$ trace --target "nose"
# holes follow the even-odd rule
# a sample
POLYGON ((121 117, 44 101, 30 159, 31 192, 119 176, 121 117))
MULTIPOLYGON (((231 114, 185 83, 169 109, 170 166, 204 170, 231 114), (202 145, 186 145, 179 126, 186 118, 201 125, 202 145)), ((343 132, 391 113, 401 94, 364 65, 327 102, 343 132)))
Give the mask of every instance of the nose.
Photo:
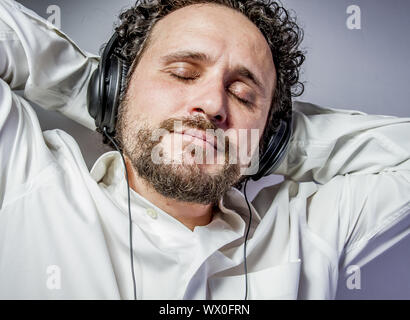
POLYGON ((213 123, 220 128, 227 127, 227 104, 228 102, 227 97, 223 83, 218 83, 214 81, 213 83, 203 84, 199 87, 193 88, 192 97, 189 101, 188 106, 190 115, 194 115, 198 113, 202 113, 213 123))

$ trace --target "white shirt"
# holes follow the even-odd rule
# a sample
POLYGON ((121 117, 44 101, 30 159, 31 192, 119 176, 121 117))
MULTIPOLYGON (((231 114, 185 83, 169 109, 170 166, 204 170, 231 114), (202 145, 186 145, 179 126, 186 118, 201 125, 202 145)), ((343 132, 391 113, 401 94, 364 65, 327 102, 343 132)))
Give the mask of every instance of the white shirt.
MULTIPOLYGON (((57 110, 91 129, 96 128, 86 109, 86 92, 89 79, 98 62, 98 57, 81 50, 67 36, 33 12, 10 0, 0 0, 0 299, 133 299, 133 291, 129 252, 129 234, 126 181, 120 155, 114 151, 101 155, 89 173, 77 144, 71 136, 60 130, 42 131, 30 101, 46 109, 57 110), (17 89, 24 89, 24 99, 13 92, 17 89)), ((339 271, 350 265, 362 266, 408 235, 410 230, 410 118, 367 115, 361 112, 323 108, 308 103, 294 102, 294 132, 287 157, 276 172, 285 176, 285 181, 262 190, 251 203, 253 218, 247 249, 249 299, 331 299, 335 297, 339 271)), ((249 214, 244 197, 240 191, 233 188, 219 202, 220 211, 207 226, 198 226, 192 231, 131 189, 131 206, 133 226, 134 259, 138 299, 243 299, 245 291, 243 260, 243 237, 249 214)))

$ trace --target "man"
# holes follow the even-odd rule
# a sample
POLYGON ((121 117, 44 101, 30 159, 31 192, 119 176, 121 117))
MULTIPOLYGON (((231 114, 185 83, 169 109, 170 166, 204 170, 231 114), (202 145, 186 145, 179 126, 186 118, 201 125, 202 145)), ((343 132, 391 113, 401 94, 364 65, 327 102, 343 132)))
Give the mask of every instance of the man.
POLYGON ((179 134, 171 129, 178 120, 184 129, 223 129, 230 144, 239 130, 257 129, 262 153, 267 139, 277 128, 277 119, 290 117, 290 92, 298 83, 298 70, 304 58, 298 48, 300 30, 278 4, 253 1, 221 1, 203 4, 198 1, 163 1, 139 4, 124 13, 117 31, 123 42, 122 56, 132 62, 120 107, 115 137, 124 155, 127 171, 123 167, 120 152, 114 151, 101 155, 89 173, 76 142, 60 129, 42 132, 28 99, 47 109, 55 109, 94 130, 94 122, 87 112, 87 88, 98 58, 82 51, 66 36, 32 12, 10 0, 2 0, 0 13, 0 130, 1 195, 0 228, 0 298, 133 299, 162 299, 330 299, 335 297, 339 269, 354 264, 361 266, 409 234, 410 192, 410 119, 367 115, 357 112, 321 108, 310 104, 294 103, 293 108, 293 133, 286 158, 276 172, 285 176, 284 183, 263 189, 250 205, 251 216, 244 195, 233 186, 241 183, 240 165, 245 163, 196 163, 196 154, 223 150, 219 144, 210 146, 198 139, 183 140, 179 149, 174 146, 179 134), (152 156, 155 146, 151 138, 157 129, 168 129, 159 142, 160 154, 172 162, 180 154, 182 163, 154 163, 152 156), (131 187, 130 208, 132 213, 133 273, 129 269, 128 198, 127 181, 131 187), (246 254, 244 259, 245 232, 250 224, 246 254), (16 95, 13 89, 24 89, 25 99, 16 95), (190 142, 200 146, 192 153, 190 142))

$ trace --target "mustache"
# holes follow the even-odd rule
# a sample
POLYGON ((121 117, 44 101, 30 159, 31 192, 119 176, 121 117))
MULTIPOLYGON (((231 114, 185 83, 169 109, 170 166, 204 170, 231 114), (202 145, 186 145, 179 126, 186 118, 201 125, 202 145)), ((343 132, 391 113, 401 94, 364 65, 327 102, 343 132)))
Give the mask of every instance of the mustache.
POLYGON ((171 118, 167 119, 161 122, 159 126, 159 128, 164 129, 170 132, 174 132, 174 123, 177 121, 181 122, 183 127, 185 127, 194 129, 203 130, 204 131, 208 129, 217 130, 218 128, 216 125, 211 122, 206 120, 203 116, 197 115, 193 117, 171 118))

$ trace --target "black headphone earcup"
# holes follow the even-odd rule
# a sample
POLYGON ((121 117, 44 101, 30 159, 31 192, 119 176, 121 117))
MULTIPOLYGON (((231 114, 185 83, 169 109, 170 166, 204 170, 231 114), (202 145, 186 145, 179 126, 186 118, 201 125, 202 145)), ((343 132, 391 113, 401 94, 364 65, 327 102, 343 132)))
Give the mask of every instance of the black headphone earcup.
POLYGON ((127 77, 129 66, 116 56, 112 55, 110 58, 110 63, 109 68, 107 72, 105 92, 106 92, 106 98, 105 96, 106 104, 104 118, 101 125, 102 127, 106 127, 108 133, 114 135, 119 105, 122 95, 125 90, 127 77))
POLYGON ((102 53, 98 69, 93 72, 89 82, 87 96, 88 110, 91 116, 95 119, 95 123, 98 129, 102 131, 105 129, 108 134, 114 134, 115 128, 117 111, 121 93, 124 89, 124 79, 128 71, 126 64, 123 60, 116 55, 116 50, 118 46, 119 39, 117 33, 114 33, 102 53))
POLYGON ((292 123, 291 119, 287 120, 287 121, 280 119, 280 123, 278 128, 275 134, 271 136, 265 151, 260 158, 259 165, 259 169, 257 173, 251 176, 251 180, 257 181, 263 177, 274 173, 274 171, 279 165, 283 159, 286 154, 292 132, 292 123))
POLYGON ((104 80, 105 92, 105 107, 103 119, 101 124, 101 128, 106 127, 107 133, 112 134, 114 133, 115 129, 116 112, 118 107, 121 81, 121 66, 122 62, 113 54, 109 59, 108 63, 107 68, 106 76, 104 80))

